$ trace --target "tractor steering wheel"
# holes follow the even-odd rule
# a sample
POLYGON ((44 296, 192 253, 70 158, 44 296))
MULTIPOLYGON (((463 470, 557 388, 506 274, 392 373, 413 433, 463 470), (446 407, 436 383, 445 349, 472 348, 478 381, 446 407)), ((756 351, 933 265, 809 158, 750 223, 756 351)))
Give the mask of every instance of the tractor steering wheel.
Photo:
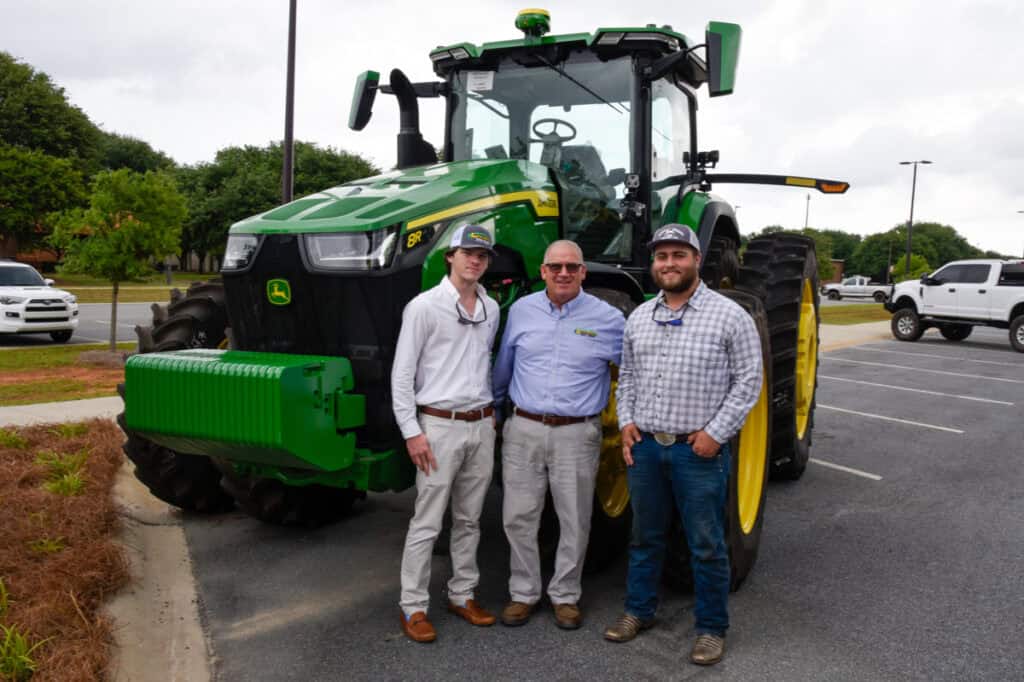
POLYGON ((577 132, 576 128, 570 123, 562 119, 552 118, 544 118, 536 120, 532 127, 532 132, 538 136, 538 142, 558 144, 562 144, 575 139, 577 132), (565 125, 572 133, 568 135, 559 135, 557 131, 559 127, 565 125), (539 128, 546 123, 552 124, 550 131, 546 133, 542 132, 539 128))

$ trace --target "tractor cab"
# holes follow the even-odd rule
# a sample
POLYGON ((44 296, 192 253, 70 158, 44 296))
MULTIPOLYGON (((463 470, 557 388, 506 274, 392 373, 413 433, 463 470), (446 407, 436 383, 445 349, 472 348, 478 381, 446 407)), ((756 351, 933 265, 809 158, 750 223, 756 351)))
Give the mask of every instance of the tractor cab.
POLYGON ((447 101, 443 148, 444 161, 518 160, 545 167, 559 195, 561 236, 578 242, 587 260, 640 271, 648 261, 643 246, 653 227, 676 220, 681 186, 690 170, 683 159, 696 159, 696 89, 709 79, 708 61, 712 64, 713 95, 730 93, 739 46, 739 27, 733 24, 710 24, 706 44, 699 45, 669 27, 603 28, 591 34, 547 35, 551 19, 544 10, 526 10, 518 15, 516 25, 525 34, 522 39, 477 45, 466 43, 436 48, 430 55, 441 82, 410 84, 398 70, 392 72, 390 85, 380 86, 374 71, 363 74, 357 84, 350 126, 357 131, 367 124, 376 90, 398 96, 403 128, 399 136, 399 168, 433 162, 432 145, 424 144, 418 128, 416 97, 443 96, 447 101), (674 205, 672 220, 666 219, 666 209, 674 205))

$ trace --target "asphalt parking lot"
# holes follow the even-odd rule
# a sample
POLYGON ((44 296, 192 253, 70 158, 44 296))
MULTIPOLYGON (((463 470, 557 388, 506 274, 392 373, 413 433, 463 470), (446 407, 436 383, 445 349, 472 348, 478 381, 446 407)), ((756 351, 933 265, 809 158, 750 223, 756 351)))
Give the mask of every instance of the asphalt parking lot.
MULTIPOLYGON (((1024 358, 1010 349, 1003 330, 978 329, 968 341, 950 344, 931 332, 916 344, 880 341, 821 355, 813 461, 799 483, 771 483, 758 565, 730 604, 732 623, 725 662, 708 670, 691 666, 685 658, 692 635, 692 596, 664 593, 659 625, 626 645, 606 643, 600 632, 621 611, 625 560, 584 581, 584 627, 574 633, 557 630, 546 607, 523 628, 474 628, 443 610, 443 587, 448 575, 446 557, 434 556, 431 614, 440 636, 431 646, 411 643, 399 631, 397 606, 399 561, 413 493, 372 496, 360 514, 337 525, 313 531, 264 525, 238 513, 212 518, 187 516, 185 526, 218 680, 421 679, 772 679, 776 680, 1019 679, 1024 675, 1024 576, 1024 482, 1020 425, 1024 419, 1024 358)), ((482 522, 480 602, 496 610, 505 602, 508 552, 500 527, 500 490, 492 489, 482 522)))

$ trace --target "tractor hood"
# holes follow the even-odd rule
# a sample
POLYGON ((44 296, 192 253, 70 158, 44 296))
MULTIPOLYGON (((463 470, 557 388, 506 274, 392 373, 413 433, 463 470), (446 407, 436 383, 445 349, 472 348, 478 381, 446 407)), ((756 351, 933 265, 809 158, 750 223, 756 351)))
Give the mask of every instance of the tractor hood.
POLYGON ((239 222, 231 227, 230 234, 321 233, 325 232, 368 231, 404 223, 408 228, 443 220, 506 203, 530 202, 538 215, 558 216, 558 198, 547 168, 539 164, 521 160, 471 160, 405 169, 355 181, 304 197, 264 213, 239 222))

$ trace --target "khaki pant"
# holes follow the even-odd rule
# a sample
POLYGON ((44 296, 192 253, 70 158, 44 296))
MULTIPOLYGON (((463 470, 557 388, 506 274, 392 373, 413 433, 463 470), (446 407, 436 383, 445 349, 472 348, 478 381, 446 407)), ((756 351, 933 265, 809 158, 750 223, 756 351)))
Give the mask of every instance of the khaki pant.
POLYGON ((553 604, 577 603, 581 595, 581 575, 589 537, 594 490, 602 436, 600 418, 596 417, 581 423, 554 427, 514 415, 507 420, 503 430, 502 471, 504 492, 503 513, 504 528, 511 548, 510 596, 512 601, 534 604, 540 599, 542 587, 538 542, 538 527, 549 486, 560 527, 560 535, 553 575, 548 586, 548 595, 553 604))
POLYGON ((442 526, 444 514, 450 499, 452 522, 450 547, 453 576, 448 583, 448 599, 460 605, 473 596, 480 577, 476 557, 480 534, 479 519, 486 494, 493 473, 495 433, 491 417, 472 422, 446 419, 420 414, 419 422, 438 464, 438 470, 426 475, 419 470, 416 479, 417 494, 414 515, 409 525, 401 564, 401 593, 400 606, 407 617, 418 611, 428 611, 431 561, 434 544, 442 526))

